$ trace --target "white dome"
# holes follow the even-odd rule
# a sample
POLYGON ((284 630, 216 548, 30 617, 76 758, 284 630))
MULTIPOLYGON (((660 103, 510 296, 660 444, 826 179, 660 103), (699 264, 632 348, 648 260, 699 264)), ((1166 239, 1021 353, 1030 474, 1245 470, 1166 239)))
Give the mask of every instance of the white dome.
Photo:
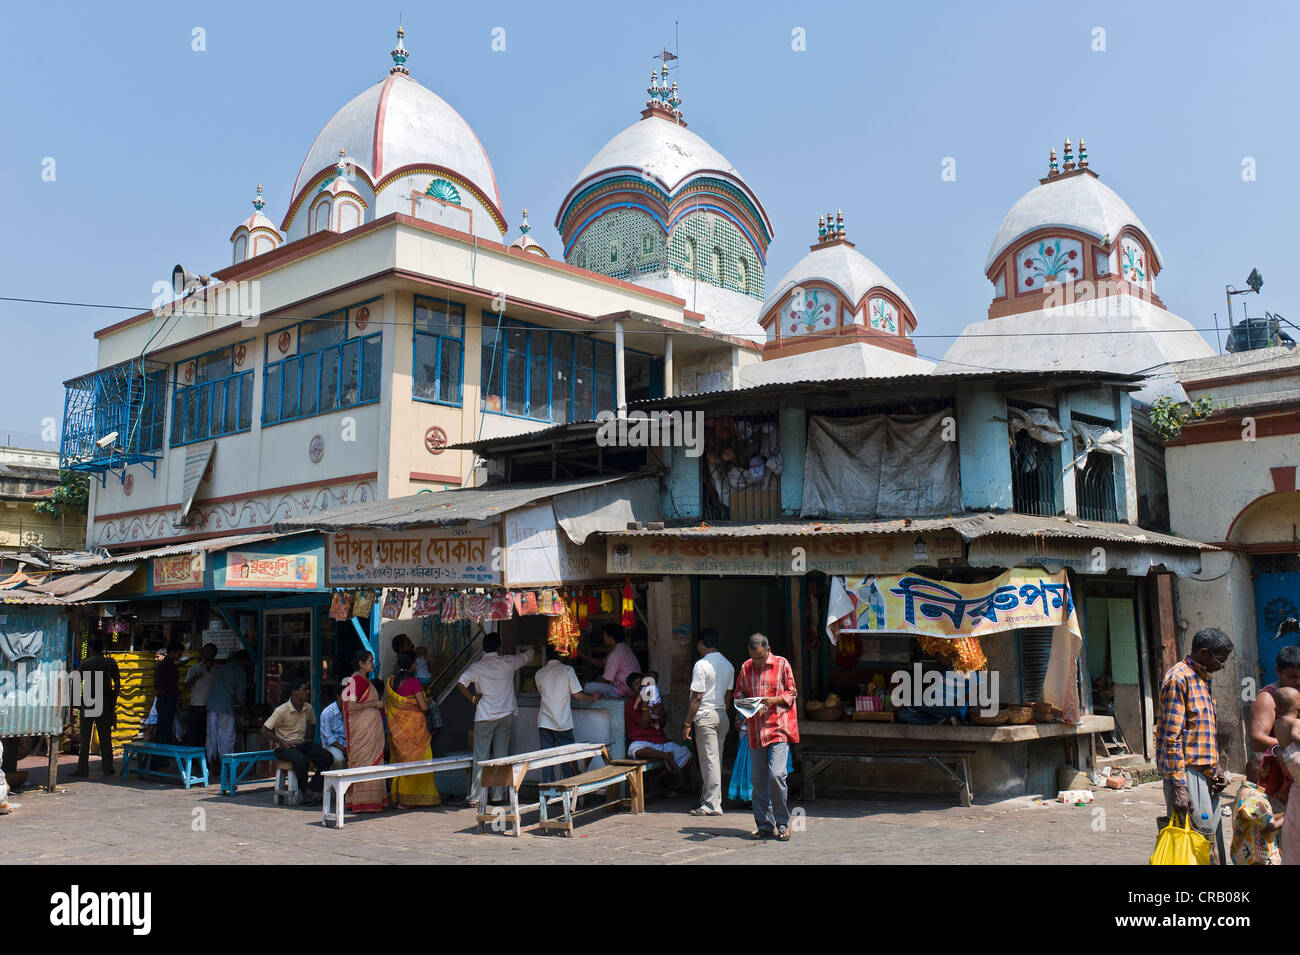
POLYGON ((256 229, 267 229, 279 235, 279 231, 272 221, 260 212, 255 212, 243 221, 236 227, 236 231, 241 227, 251 232, 256 229))
POLYGON ((335 166, 340 148, 345 150, 350 161, 377 186, 386 176, 406 166, 440 166, 475 186, 502 221, 500 195, 489 158, 470 125, 443 99, 402 72, 392 72, 386 79, 359 94, 342 108, 326 123, 303 161, 293 187, 290 219, 295 213, 301 190, 318 174, 335 166))
POLYGON ((1158 265, 1163 266, 1163 259, 1149 231, 1124 200, 1088 170, 1051 179, 1030 190, 1015 203, 1004 218, 990 248, 985 267, 986 273, 1005 251, 1029 233, 1045 228, 1057 227, 1074 229, 1102 239, 1114 240, 1124 226, 1131 226, 1140 231, 1150 244, 1158 265))
POLYGON ((585 167, 574 183, 575 187, 597 173, 624 168, 641 171, 658 180, 670 193, 687 178, 702 171, 718 171, 748 186, 728 160, 701 137, 684 126, 659 116, 650 116, 632 124, 609 141, 585 167))
POLYGON ((871 288, 879 286, 894 294, 915 317, 915 310, 904 292, 880 267, 846 243, 836 243, 809 252, 785 274, 765 301, 762 310, 764 315, 796 286, 818 280, 828 282, 840 290, 848 301, 857 305, 871 288))

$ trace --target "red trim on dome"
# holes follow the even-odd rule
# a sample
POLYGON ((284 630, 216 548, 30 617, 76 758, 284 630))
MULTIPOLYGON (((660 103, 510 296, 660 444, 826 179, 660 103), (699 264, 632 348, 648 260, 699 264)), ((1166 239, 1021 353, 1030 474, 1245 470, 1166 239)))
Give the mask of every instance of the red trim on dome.
POLYGON ((382 140, 384 125, 387 98, 392 83, 399 74, 390 74, 384 81, 377 104, 373 135, 372 161, 373 179, 378 182, 382 175, 383 151, 382 140))

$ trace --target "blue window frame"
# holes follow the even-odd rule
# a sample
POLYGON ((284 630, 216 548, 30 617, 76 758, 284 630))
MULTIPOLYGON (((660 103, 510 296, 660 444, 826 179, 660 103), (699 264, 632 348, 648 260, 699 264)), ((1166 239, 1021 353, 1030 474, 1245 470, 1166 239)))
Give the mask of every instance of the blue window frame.
POLYGON ((268 360, 264 371, 263 424, 268 425, 314 416, 379 401, 382 334, 356 335, 361 320, 357 313, 365 303, 360 303, 267 335, 266 344, 268 360), (297 337, 297 354, 275 362, 269 360, 281 335, 295 329, 297 337))
POLYGON ((176 364, 172 405, 170 444, 176 446, 246 431, 251 428, 252 412, 253 371, 235 371, 235 352, 247 356, 251 340, 206 353, 176 364))
POLYGON ((502 320, 498 331, 497 316, 486 312, 482 317, 481 375, 483 411, 558 423, 593 419, 598 411, 614 408, 614 346, 579 334, 541 328, 513 320, 502 320))
POLYGON ((439 299, 416 296, 415 303, 412 389, 413 399, 460 407, 462 403, 464 316, 465 310, 463 305, 439 299))

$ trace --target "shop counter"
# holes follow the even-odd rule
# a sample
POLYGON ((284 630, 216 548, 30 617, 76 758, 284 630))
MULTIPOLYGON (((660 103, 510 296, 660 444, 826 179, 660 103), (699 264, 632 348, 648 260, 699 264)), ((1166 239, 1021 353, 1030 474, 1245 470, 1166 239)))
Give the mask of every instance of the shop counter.
MULTIPOLYGON (((626 757, 626 738, 624 724, 624 700, 603 698, 592 702, 572 700, 575 742, 597 742, 606 744, 612 759, 620 759, 626 757)), ((539 693, 517 693, 518 711, 511 747, 511 755, 541 749, 537 723, 540 706, 539 693)), ((540 772, 532 769, 526 778, 530 781, 540 781, 540 772)))
MULTIPOLYGON (((913 750, 972 750, 971 765, 973 789, 979 799, 1041 794, 1056 796, 1056 769, 1062 766, 1090 766, 1093 746, 1092 735, 1114 729, 1113 717, 1089 714, 1079 724, 1043 723, 1014 726, 926 725, 878 722, 823 722, 801 719, 799 725, 802 742, 812 746, 854 746, 859 739, 863 748, 913 750)), ((942 777, 915 778, 921 770, 905 770, 887 765, 844 765, 829 767, 818 778, 818 788, 821 793, 879 791, 922 795, 944 786, 942 777)))

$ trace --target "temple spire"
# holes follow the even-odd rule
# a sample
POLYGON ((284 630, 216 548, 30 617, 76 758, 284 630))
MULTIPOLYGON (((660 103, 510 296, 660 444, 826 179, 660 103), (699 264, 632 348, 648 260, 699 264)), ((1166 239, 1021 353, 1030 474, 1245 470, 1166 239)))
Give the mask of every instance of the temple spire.
POLYGON ((252 204, 256 212, 260 213, 263 209, 265 205, 265 201, 263 197, 263 187, 261 183, 258 183, 255 198, 253 199, 252 204))
POLYGON ((400 23, 397 32, 397 43, 394 49, 389 52, 395 65, 389 69, 389 74, 396 74, 409 75, 409 71, 405 65, 410 53, 404 48, 404 30, 400 23))

